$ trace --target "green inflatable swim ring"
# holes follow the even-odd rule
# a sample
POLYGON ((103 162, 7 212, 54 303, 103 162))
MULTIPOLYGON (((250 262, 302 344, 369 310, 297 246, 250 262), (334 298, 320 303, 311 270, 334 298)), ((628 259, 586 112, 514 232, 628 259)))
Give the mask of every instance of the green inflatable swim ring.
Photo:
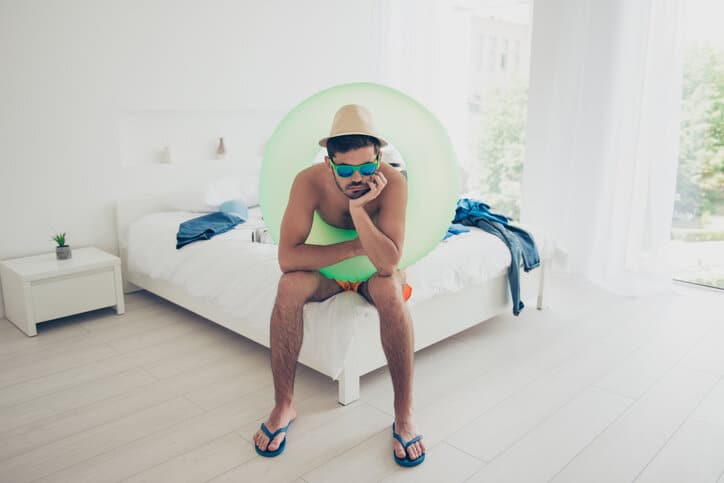
MULTIPOLYGON (((328 135, 335 112, 345 104, 360 104, 371 110, 378 133, 397 149, 405 161, 408 180, 408 200, 403 253, 398 268, 402 269, 421 259, 440 243, 454 217, 459 191, 458 167, 454 149, 445 129, 431 112, 412 98, 392 88, 372 83, 351 83, 337 86, 324 90, 308 98, 292 109, 277 126, 265 148, 261 169, 259 202, 265 223, 273 240, 279 243, 281 222, 287 205, 292 184, 297 173, 308 167, 319 153, 318 140, 328 135)), ((357 256, 321 269, 320 272, 329 278, 350 281, 366 280, 377 271, 366 256, 357 256)), ((356 231, 328 226, 315 211, 312 229, 305 243, 317 245, 326 245, 357 238, 356 231)))

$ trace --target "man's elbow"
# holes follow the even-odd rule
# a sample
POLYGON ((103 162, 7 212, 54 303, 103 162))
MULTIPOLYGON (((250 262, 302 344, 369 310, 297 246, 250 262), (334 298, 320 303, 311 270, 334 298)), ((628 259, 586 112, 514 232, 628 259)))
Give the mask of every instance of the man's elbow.
POLYGON ((299 266, 294 264, 290 261, 279 259, 279 266, 282 273, 287 273, 291 272, 298 271, 303 268, 299 266))
POLYGON ((296 270, 292 263, 292 257, 288 254, 283 253, 280 249, 278 256, 278 261, 280 269, 283 273, 287 273, 296 270))

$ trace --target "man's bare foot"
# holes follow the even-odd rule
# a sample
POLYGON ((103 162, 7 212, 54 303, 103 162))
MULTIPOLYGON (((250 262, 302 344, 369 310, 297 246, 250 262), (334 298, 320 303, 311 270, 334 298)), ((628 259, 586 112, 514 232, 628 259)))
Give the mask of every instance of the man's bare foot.
MULTIPOLYGON (((398 433, 406 442, 412 439, 419 434, 415 430, 412 418, 404 419, 399 419, 395 418, 395 432, 398 433)), ((411 445, 407 449, 407 455, 411 461, 418 458, 426 451, 426 447, 423 441, 419 440, 411 445)), ((398 458, 405 458, 406 454, 402 446, 397 439, 393 439, 394 450, 398 458)))
MULTIPOLYGON (((296 412, 293 405, 287 406, 275 406, 272 411, 269 418, 265 423, 270 432, 273 433, 278 429, 287 426, 290 422, 296 418, 296 412)), ((261 451, 276 451, 286 436, 285 432, 280 433, 269 443, 269 439, 260 428, 253 436, 253 442, 261 451)))

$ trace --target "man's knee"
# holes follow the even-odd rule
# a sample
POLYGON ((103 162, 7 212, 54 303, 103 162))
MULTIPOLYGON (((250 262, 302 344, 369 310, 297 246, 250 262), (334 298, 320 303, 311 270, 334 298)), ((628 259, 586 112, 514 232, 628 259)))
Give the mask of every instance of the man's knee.
POLYGON ((401 294, 402 286, 400 272, 396 271, 392 276, 381 276, 378 274, 373 275, 368 281, 367 288, 370 296, 378 309, 394 305, 403 303, 402 292, 401 294))
POLYGON ((314 293, 318 284, 318 280, 316 272, 302 271, 285 272, 281 277, 278 286, 277 302, 286 305, 303 305, 314 293))

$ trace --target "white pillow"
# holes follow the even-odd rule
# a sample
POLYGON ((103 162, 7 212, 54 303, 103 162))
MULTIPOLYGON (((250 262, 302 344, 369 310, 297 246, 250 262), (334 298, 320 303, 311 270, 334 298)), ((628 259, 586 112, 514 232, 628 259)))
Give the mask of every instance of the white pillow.
POLYGON ((169 193, 167 200, 168 204, 172 209, 180 211, 197 212, 213 212, 218 211, 219 206, 227 200, 243 198, 242 191, 238 178, 234 177, 225 177, 211 181, 200 187, 193 185, 188 186, 180 190, 169 193))
POLYGON ((168 195, 168 203, 172 209, 193 212, 211 212, 218 211, 219 206, 226 201, 234 199, 243 199, 248 207, 259 206, 259 183, 261 168, 262 156, 258 155, 246 160, 241 164, 234 167, 235 173, 223 176, 202 184, 192 184, 185 187, 168 195))
POLYGON ((208 183, 204 191, 204 201, 209 205, 217 207, 227 200, 243 198, 240 180, 236 177, 227 176, 227 177, 220 178, 208 183))
POLYGON ((204 194, 202 190, 192 188, 188 188, 168 193, 165 197, 169 208, 176 211, 197 212, 211 212, 216 210, 206 202, 204 194))
POLYGON ((253 207, 259 205, 259 177, 258 176, 254 177, 245 177, 242 181, 240 185, 241 196, 246 202, 248 207, 253 207))

